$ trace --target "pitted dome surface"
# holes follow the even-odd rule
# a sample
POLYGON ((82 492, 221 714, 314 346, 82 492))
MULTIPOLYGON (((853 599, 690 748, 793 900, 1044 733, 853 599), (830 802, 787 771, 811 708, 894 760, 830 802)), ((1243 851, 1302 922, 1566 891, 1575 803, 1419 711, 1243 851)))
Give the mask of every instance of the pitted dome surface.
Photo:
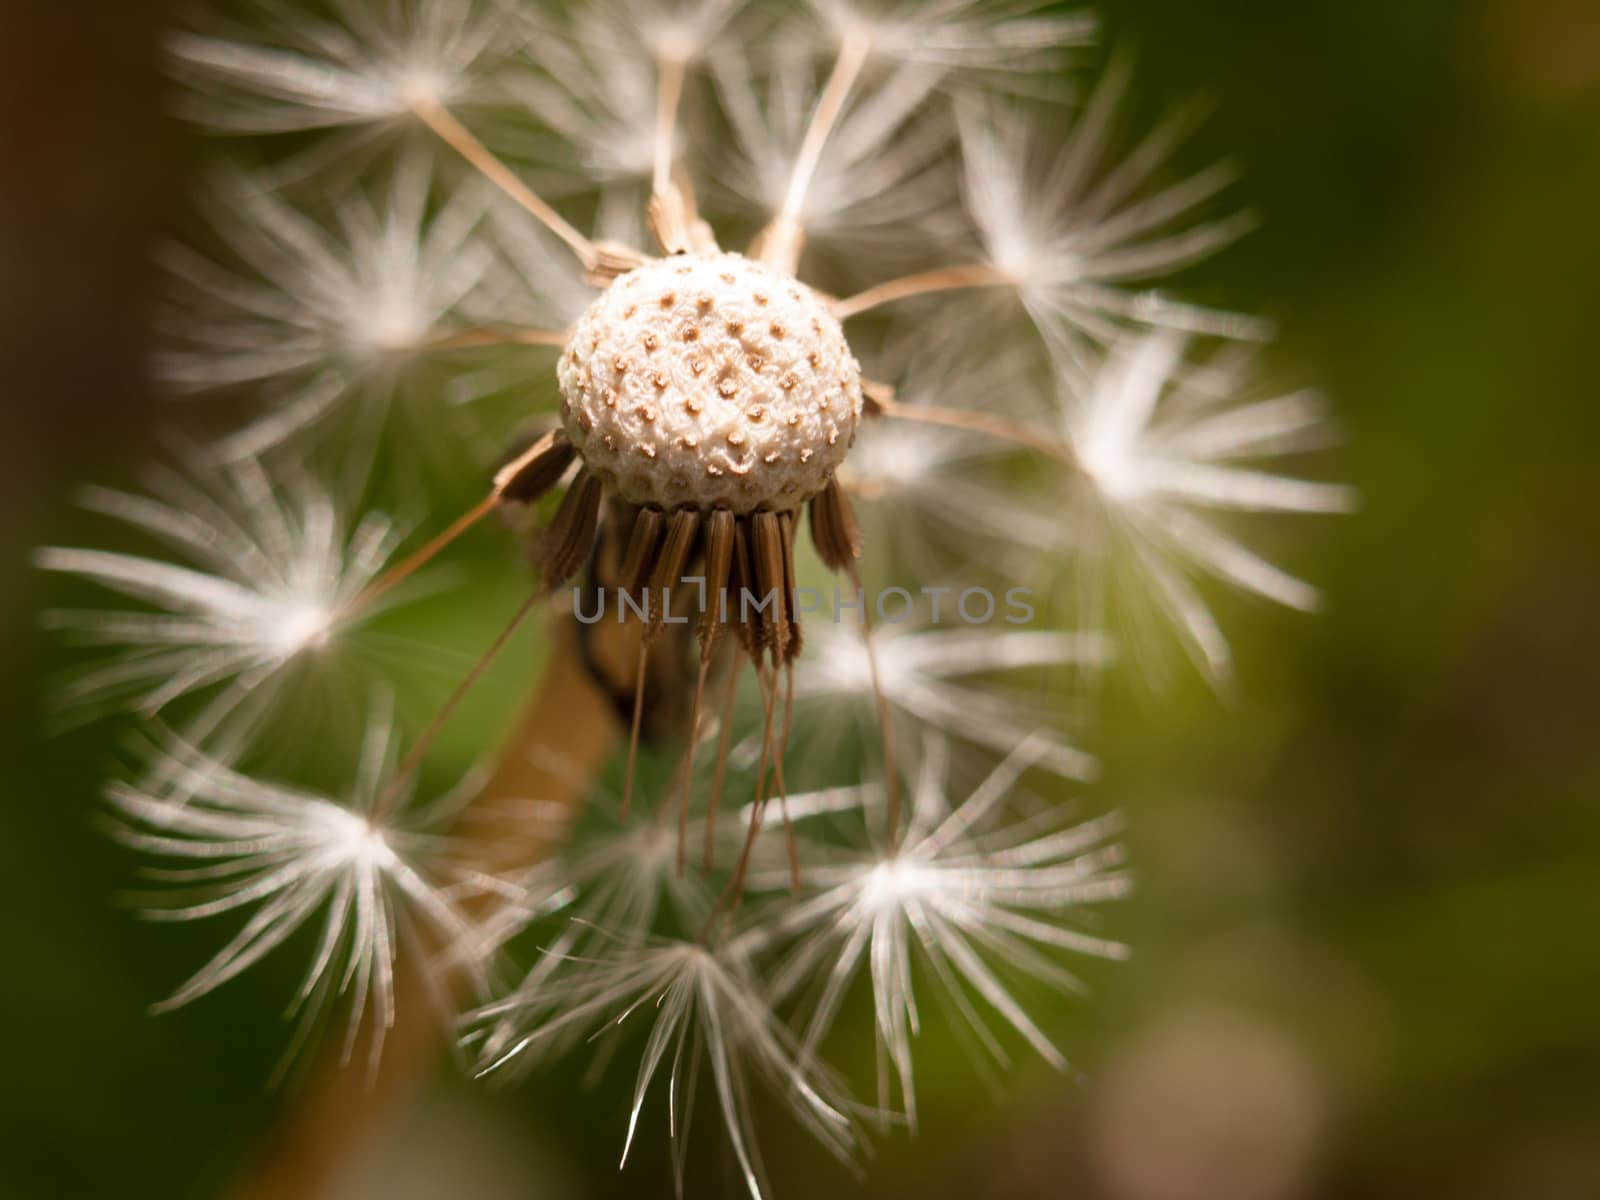
POLYGON ((638 505, 724 507, 738 513, 798 506, 822 489, 850 450, 862 409, 859 369, 840 326, 815 293, 797 281, 734 253, 709 256, 680 255, 647 264, 617 279, 581 317, 558 366, 564 427, 585 464, 610 491, 638 505))

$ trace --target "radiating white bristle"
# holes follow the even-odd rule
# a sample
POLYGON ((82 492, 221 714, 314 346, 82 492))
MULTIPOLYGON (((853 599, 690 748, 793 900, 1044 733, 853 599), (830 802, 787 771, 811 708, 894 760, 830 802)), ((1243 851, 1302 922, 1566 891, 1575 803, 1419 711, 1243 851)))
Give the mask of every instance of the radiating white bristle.
POLYGON ((1004 818, 1017 778, 1050 749, 1045 738, 1026 738, 965 800, 950 802, 944 749, 937 740, 924 743, 906 824, 892 848, 864 852, 808 843, 807 892, 744 932, 734 946, 749 953, 787 947, 770 985, 778 998, 809 994, 802 1062, 815 1055, 840 1014, 848 989, 864 970, 870 977, 877 1037, 894 1079, 880 1071, 880 1107, 889 1110, 891 1082, 914 1123, 913 1041, 922 1019, 913 982, 913 960, 920 960, 946 1003, 985 1050, 1003 1065, 1007 1055, 969 994, 1051 1063, 1062 1068, 1066 1060, 1011 988, 1013 979, 1028 978, 1065 993, 1082 990, 1078 979, 1057 961, 1059 951, 1115 959, 1126 956, 1125 945, 1081 927, 1096 905, 1124 896, 1132 885, 1114 840, 1122 828, 1113 815, 1073 826, 1056 820, 1004 818))

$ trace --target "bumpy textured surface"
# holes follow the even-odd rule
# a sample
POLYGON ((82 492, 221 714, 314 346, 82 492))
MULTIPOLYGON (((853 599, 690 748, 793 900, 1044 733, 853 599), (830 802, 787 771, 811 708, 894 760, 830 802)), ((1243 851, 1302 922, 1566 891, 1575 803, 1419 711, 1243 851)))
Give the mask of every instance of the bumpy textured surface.
POLYGON ((838 322, 807 286, 737 254, 708 256, 680 255, 648 264, 617 279, 580 319, 558 367, 564 427, 584 462, 611 492, 639 505, 726 507, 737 513, 795 507, 822 489, 853 443, 862 408, 859 369, 838 322))

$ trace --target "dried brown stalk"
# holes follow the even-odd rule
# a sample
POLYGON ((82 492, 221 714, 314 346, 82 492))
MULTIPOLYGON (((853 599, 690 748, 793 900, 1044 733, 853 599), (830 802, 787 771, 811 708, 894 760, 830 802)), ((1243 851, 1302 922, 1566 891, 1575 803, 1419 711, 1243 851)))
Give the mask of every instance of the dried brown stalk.
MULTIPOLYGON (((440 992, 459 1002, 461 981, 430 980, 424 975, 426 954, 398 963, 394 1025, 387 1031, 376 1075, 369 1073, 361 1047, 343 1063, 336 1046, 294 1097, 229 1196, 234 1200, 319 1200, 356 1169, 382 1129, 412 1102, 443 1057, 450 1041, 449 1021, 439 1010, 440 992)), ((489 780, 461 817, 456 834, 470 850, 470 867, 491 877, 510 878, 549 855, 560 831, 546 815, 557 808, 572 814, 587 800, 593 781, 616 748, 623 731, 605 682, 596 679, 577 646, 571 620, 562 620, 542 681, 511 731, 489 780), (531 803, 539 804, 540 820, 529 815, 531 803)), ((606 625, 615 642, 589 649, 612 682, 626 679, 632 655, 624 627, 606 625)), ((471 916, 489 918, 498 899, 488 894, 471 916)))

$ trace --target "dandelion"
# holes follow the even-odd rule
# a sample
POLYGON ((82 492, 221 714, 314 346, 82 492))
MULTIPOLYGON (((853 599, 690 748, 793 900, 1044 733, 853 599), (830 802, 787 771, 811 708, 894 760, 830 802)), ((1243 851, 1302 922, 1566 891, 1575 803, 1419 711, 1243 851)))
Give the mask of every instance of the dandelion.
MULTIPOLYGON (((1301 480, 1240 464, 1242 460, 1262 460, 1314 449, 1328 438, 1325 403, 1312 391, 1239 402, 1249 386, 1250 356, 1235 353, 1216 357, 1199 368, 1185 368, 1183 336, 1157 332, 1117 350, 1086 380, 1064 371, 1063 423, 1081 465, 1089 506, 1078 526, 1093 568, 1082 577, 1087 585, 1104 584, 1107 571, 1124 566, 1142 585, 1138 593, 1153 594, 1200 667, 1213 678, 1225 677, 1231 661, 1226 639, 1188 575, 1197 570, 1294 609, 1316 609, 1316 590, 1266 561, 1216 524, 1210 513, 1343 513, 1353 508, 1354 494, 1345 486, 1301 480)), ((1092 597, 1094 611, 1104 609, 1104 598, 1092 597)))
POLYGON ((964 801, 952 806, 947 799, 944 749, 936 740, 928 744, 903 830, 889 848, 865 853, 813 847, 808 894, 766 923, 754 925, 733 944, 748 954, 791 940, 792 946, 771 983, 780 999, 811 988, 816 994, 804 1034, 802 1062, 809 1061, 836 1020, 849 987, 865 966, 870 973, 880 1060, 881 1107, 888 1110, 891 1067, 910 1121, 916 1120, 911 1040, 921 1031, 921 1017, 913 986, 912 958, 921 957, 940 990, 940 997, 997 1063, 1009 1061, 1001 1044, 968 995, 974 994, 1045 1059, 1064 1070, 1065 1059, 1010 989, 1002 973, 1031 978, 1062 992, 1081 991, 1080 982, 1051 956, 1058 951, 1121 959, 1126 947, 1063 922, 1129 890, 1120 848, 1110 841, 1120 830, 1120 819, 1110 816, 1074 826, 1028 819, 1005 822, 995 818, 1020 776, 1048 746, 1039 738, 1024 740, 964 801))
POLYGON ((1007 588, 1071 563, 1091 590, 1124 560, 1214 675, 1227 651, 1188 574, 1207 573, 1303 608, 1311 593, 1221 530, 1210 511, 1340 511, 1348 493, 1243 465, 1309 446, 1321 416, 1309 396, 1250 402, 1238 347, 1188 357, 1184 334, 1225 342, 1264 335, 1258 322, 1166 299, 1158 282, 1227 244, 1247 222, 1201 212, 1233 177, 1225 166, 1170 183, 1161 177, 1185 123, 1165 123, 1118 162, 1108 153, 1128 66, 1119 60, 1056 145, 1058 83, 1092 24, 1032 0, 816 1, 804 9, 713 0, 535 5, 496 0, 336 0, 320 18, 260 0, 245 31, 181 35, 173 46, 191 110, 212 129, 253 135, 260 167, 225 184, 224 255, 172 252, 182 302, 170 315, 164 373, 178 391, 259 398, 257 420, 206 449, 207 478, 150 500, 99 493, 94 503, 185 561, 100 550, 44 550, 42 566, 101 584, 152 609, 62 620, 123 654, 76 689, 166 717, 182 734, 143 781, 112 793, 129 841, 180 860, 177 917, 253 910, 244 928, 174 999, 208 993, 311 924, 322 932, 299 1004, 313 1010, 341 991, 381 1029, 406 1019, 393 1003, 397 938, 412 934, 434 974, 542 943, 518 985, 475 1013, 468 1036, 487 1069, 526 1064, 649 1018, 624 1141, 625 1159, 661 1074, 679 1179, 697 1083, 708 1073, 748 1193, 768 1196, 750 1105, 762 1081, 841 1159, 858 1147, 850 1107, 818 1056, 858 975, 872 982, 882 1109, 895 1092, 913 1120, 914 960, 962 1027, 999 1062, 1012 1034, 1058 1065, 1065 1061, 1019 989, 1077 987, 1059 954, 1122 955, 1093 925, 1091 906, 1127 891, 1113 817, 1072 826, 1017 787, 1034 767, 1052 788, 1093 775, 1096 761, 1071 739, 1060 684, 1109 663, 1112 614, 1089 608, 1080 632, 1025 627, 1060 614, 1057 594, 1014 602, 1007 588), (304 668, 319 679, 383 598, 492 515, 507 521, 537 576, 512 618, 397 765, 388 720, 369 721, 362 774, 341 798, 244 775, 258 727, 304 668), (618 621, 556 620, 536 690, 449 834, 401 817, 440 732, 523 623, 568 585, 618 621), (515 446, 469 508, 441 513, 426 546, 389 564, 397 530, 380 516, 351 523, 315 471, 426 506, 413 461, 452 441, 436 400, 492 397, 518 410, 495 434, 515 446), (926 599, 914 622, 862 632, 801 619, 806 538, 823 570, 856 590, 872 571, 926 599), (859 727, 880 741, 842 789, 819 793, 817 762, 787 751, 829 743, 829 780, 853 769, 859 727), (616 811, 578 818, 627 741, 616 811), (376 439, 397 405, 428 404, 410 436, 376 439), (758 693, 755 727, 738 701, 741 680, 758 693), (954 776, 994 768, 963 800, 954 776), (967 574, 982 571, 985 595, 974 618, 967 574), (540 750, 567 757, 569 776, 541 767, 540 750), (377 162, 377 185, 350 183, 377 162))
POLYGON ((362 602, 401 538, 393 520, 374 511, 351 523, 333 497, 302 473, 285 469, 276 478, 256 459, 239 459, 222 466, 194 463, 192 479, 166 468, 151 472, 152 495, 143 496, 96 488, 86 492, 86 505, 157 541, 177 560, 82 548, 46 548, 35 553, 39 567, 85 580, 148 607, 138 611, 64 610, 52 614, 50 623, 115 652, 108 663, 90 668, 63 690, 62 703, 103 708, 131 702, 144 717, 157 718, 188 697, 199 701, 178 726, 187 741, 206 741, 221 757, 231 757, 249 746, 288 700, 306 698, 305 684, 331 685, 335 666, 354 667, 359 660, 361 624, 379 608, 362 602))
MULTIPOLYGON (((844 1103, 833 1096, 830 1082, 797 1062, 792 1039, 769 1009, 747 963, 727 950, 715 951, 700 943, 666 940, 616 945, 606 958, 572 963, 572 969, 549 990, 548 1007, 557 1015, 546 1018, 542 1007, 536 1025, 485 1069, 494 1071, 540 1040, 562 1036, 569 1028, 599 1033, 619 1029, 639 1013, 655 1013, 634 1088, 622 1158, 625 1166, 650 1088, 665 1065, 668 1075, 668 1111, 674 1158, 681 1189, 683 1154, 702 1070, 708 1069, 725 1128, 751 1200, 772 1194, 755 1138, 751 1086, 759 1079, 784 1098, 796 1119, 840 1160, 849 1161, 857 1137, 844 1103)), ((480 1019, 517 1022, 516 1006, 497 1005, 481 1011, 480 1019)))
POLYGON ((171 889, 171 901, 146 910, 150 919, 183 922, 249 911, 248 920, 220 951, 156 1009, 162 1012, 193 1002, 248 970, 309 924, 319 929, 312 957, 289 1013, 301 1019, 295 1043, 301 1043, 336 996, 349 997, 344 1055, 348 1059, 368 1010, 372 1013, 371 1066, 375 1070, 385 1033, 394 1023, 397 957, 404 942, 415 952, 435 951, 465 937, 470 929, 452 885, 444 879, 444 843, 408 826, 404 816, 411 788, 393 785, 393 736, 387 713, 380 712, 369 724, 359 772, 343 800, 250 778, 178 741, 169 744, 163 775, 178 782, 175 794, 117 783, 108 798, 124 844, 175 865, 151 869, 151 877, 171 889))

